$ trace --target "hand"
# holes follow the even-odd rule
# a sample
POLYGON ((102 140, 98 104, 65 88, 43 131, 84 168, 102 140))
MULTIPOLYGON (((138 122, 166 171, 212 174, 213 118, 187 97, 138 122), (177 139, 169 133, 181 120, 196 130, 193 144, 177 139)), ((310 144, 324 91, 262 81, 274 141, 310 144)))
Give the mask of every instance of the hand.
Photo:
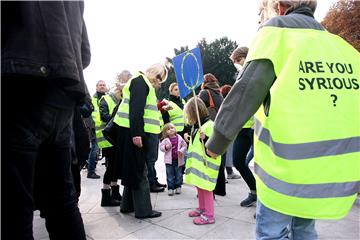
POLYGON ((184 157, 184 153, 179 151, 178 152, 178 158, 183 158, 184 157))
POLYGON ((140 148, 143 147, 142 140, 141 136, 135 136, 137 137, 133 137, 132 140, 134 144, 135 145, 140 148))
POLYGON ((204 140, 206 136, 204 132, 200 131, 200 137, 203 141, 204 140))
POLYGON ((185 133, 184 136, 184 140, 188 143, 190 140, 190 135, 187 133, 185 133))
POLYGON ((212 152, 208 149, 206 149, 206 153, 212 158, 216 159, 219 155, 217 155, 217 154, 212 152))
POLYGON ((171 149, 172 148, 172 144, 166 144, 166 146, 165 147, 167 151, 171 149))
POLYGON ((164 105, 162 108, 163 110, 168 111, 173 109, 171 105, 169 103, 168 105, 164 105))

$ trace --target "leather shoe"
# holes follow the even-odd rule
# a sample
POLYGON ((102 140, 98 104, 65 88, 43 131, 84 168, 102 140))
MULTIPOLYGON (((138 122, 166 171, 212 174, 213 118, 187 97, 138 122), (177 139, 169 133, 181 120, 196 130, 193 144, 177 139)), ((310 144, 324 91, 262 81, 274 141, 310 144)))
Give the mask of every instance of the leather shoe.
POLYGON ((102 178, 100 176, 95 173, 89 173, 91 174, 87 174, 87 178, 93 179, 97 179, 102 178))
POLYGON ((166 184, 162 184, 157 181, 155 182, 156 186, 164 188, 168 187, 167 186, 166 184))
POLYGON ((146 216, 134 216, 139 219, 149 218, 153 218, 160 217, 162 214, 163 213, 153 210, 152 209, 152 213, 146 216))
POLYGON ((154 184, 150 186, 150 192, 155 192, 153 193, 162 192, 166 189, 165 188, 159 187, 155 184, 154 184))
POLYGON ((129 213, 134 212, 134 210, 122 209, 120 209, 120 212, 123 213, 129 213))

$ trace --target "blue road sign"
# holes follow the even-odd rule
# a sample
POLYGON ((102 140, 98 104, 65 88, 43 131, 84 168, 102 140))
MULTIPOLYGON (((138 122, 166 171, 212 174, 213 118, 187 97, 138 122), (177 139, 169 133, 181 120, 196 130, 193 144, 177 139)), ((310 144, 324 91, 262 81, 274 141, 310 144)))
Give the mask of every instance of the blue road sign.
POLYGON ((203 72, 201 56, 200 50, 199 48, 195 48, 185 52, 173 58, 173 64, 180 94, 180 98, 184 98, 190 93, 198 87, 203 81, 203 72))

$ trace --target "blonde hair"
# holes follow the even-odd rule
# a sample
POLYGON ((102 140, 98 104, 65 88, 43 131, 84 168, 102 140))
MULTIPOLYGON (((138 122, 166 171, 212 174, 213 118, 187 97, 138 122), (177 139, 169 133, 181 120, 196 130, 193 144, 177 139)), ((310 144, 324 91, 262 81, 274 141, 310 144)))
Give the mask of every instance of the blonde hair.
POLYGON ((198 122, 196 110, 195 100, 195 98, 198 106, 200 120, 204 118, 209 116, 209 113, 207 108, 204 102, 198 97, 193 97, 185 104, 184 109, 184 114, 185 120, 189 125, 193 125, 197 123, 198 122))
POLYGON ((164 138, 170 137, 167 135, 167 131, 171 128, 169 127, 173 127, 175 128, 175 132, 176 134, 176 129, 174 124, 170 122, 168 123, 166 123, 163 128, 161 134, 161 140, 166 139, 164 138))
POLYGON ((170 84, 169 89, 169 93, 171 93, 174 87, 178 86, 179 85, 175 82, 174 82, 170 84))
POLYGON ((167 76, 167 70, 164 64, 160 63, 158 63, 151 66, 146 70, 145 74, 147 78, 148 78, 152 85, 158 85, 162 82, 166 80, 167 76))
POLYGON ((277 0, 261 0, 260 4, 259 5, 259 11, 260 19, 259 23, 262 24, 263 24, 270 19, 279 15, 277 5, 277 0))

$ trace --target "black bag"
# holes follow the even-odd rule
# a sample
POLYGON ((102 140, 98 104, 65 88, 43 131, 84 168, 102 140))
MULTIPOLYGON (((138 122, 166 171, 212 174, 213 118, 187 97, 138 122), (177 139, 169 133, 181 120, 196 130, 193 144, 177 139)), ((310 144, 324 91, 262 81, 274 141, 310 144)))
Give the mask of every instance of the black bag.
POLYGON ((116 129, 118 126, 115 122, 114 124, 114 119, 121 101, 116 105, 116 106, 113 111, 112 114, 111 118, 102 131, 103 135, 107 141, 109 141, 112 145, 116 145, 117 136, 116 132, 117 133, 116 129))

